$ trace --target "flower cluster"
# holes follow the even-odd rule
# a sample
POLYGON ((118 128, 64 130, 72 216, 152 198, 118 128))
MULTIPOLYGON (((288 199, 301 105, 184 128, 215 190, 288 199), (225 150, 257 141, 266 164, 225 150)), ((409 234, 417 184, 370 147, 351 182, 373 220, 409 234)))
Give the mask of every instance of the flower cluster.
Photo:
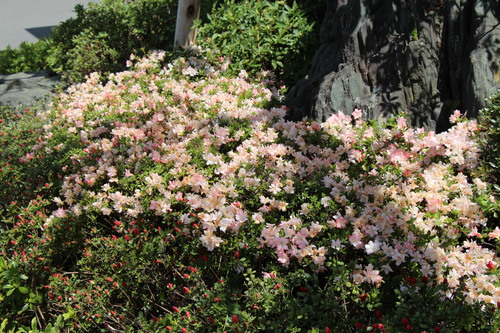
POLYGON ((479 302, 496 305, 500 300, 499 277, 494 273, 498 259, 492 250, 482 245, 485 238, 498 241, 499 229, 491 230, 476 199, 487 194, 487 184, 471 175, 478 162, 479 149, 474 139, 478 131, 476 121, 462 121, 446 132, 438 134, 408 127, 402 116, 389 125, 381 128, 364 121, 360 109, 349 115, 341 113, 332 116, 323 123, 286 121, 286 108, 271 106, 276 93, 262 83, 250 81, 244 73, 234 78, 222 77, 219 72, 227 63, 222 57, 218 65, 210 66, 196 58, 184 59, 159 70, 163 53, 155 53, 127 71, 112 75, 106 85, 99 84, 97 74, 60 96, 43 135, 34 150, 50 154, 54 132, 62 129, 79 140, 83 148, 71 156, 72 166, 66 170, 60 196, 54 200, 58 207, 45 222, 48 235, 54 221, 88 214, 101 215, 106 222, 116 216, 130 229, 134 220, 160 217, 176 221, 182 233, 190 236, 210 252, 234 242, 248 247, 251 236, 257 243, 256 251, 271 255, 285 267, 294 262, 311 267, 316 272, 324 271, 327 263, 346 253, 355 254, 350 277, 355 284, 381 285, 402 269, 411 270, 440 284, 447 283, 450 291, 461 289, 470 303, 479 302))

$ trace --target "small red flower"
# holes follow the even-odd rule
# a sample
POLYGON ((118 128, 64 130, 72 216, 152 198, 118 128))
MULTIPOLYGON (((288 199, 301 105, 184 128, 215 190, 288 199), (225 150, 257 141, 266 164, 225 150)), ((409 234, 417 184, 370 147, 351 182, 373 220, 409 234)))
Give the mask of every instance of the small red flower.
POLYGON ((362 324, 358 322, 356 323, 355 324, 356 329, 360 330, 364 328, 363 324, 362 324))
POLYGON ((325 329, 325 333, 331 333, 331 331, 329 327, 327 326, 325 329))
POLYGON ((185 294, 189 294, 190 293, 190 289, 188 287, 184 287, 182 288, 185 294))
POLYGON ((181 312, 180 311, 178 307, 174 306, 172 306, 173 311, 177 313, 181 312))
POLYGON ((363 302, 366 301, 366 300, 368 296, 367 294, 361 294, 363 295, 359 295, 359 299, 363 302))
POLYGON ((429 279, 427 276, 422 276, 422 282, 425 284, 427 284, 429 279))
POLYGON ((406 329, 409 331, 413 330, 412 329, 411 325, 406 325, 406 329))
POLYGON ((412 286, 416 284, 417 280, 415 277, 406 277, 405 279, 408 284, 412 285, 412 286))
POLYGON ((439 333, 441 332, 441 330, 439 326, 435 326, 434 328, 434 332, 439 333))
POLYGON ((488 266, 486 267, 490 270, 493 270, 495 267, 495 263, 494 263, 491 261, 489 261, 486 266, 488 266))
POLYGON ((401 320, 401 322, 405 325, 409 325, 409 320, 405 317, 404 316, 401 320))
POLYGON ((181 332, 183 333, 187 333, 189 331, 185 328, 181 328, 181 332))
POLYGON ((232 322, 236 324, 237 323, 239 322, 239 317, 237 315, 233 315, 232 318, 232 322))
POLYGON ((236 251, 234 254, 234 259, 237 260, 238 260, 240 255, 239 251, 236 251))

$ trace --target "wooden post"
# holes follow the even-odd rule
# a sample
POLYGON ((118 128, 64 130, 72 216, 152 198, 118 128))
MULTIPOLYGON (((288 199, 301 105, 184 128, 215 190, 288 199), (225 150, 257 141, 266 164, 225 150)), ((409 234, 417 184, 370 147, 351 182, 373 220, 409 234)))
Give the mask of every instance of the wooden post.
POLYGON ((194 42, 196 37, 196 30, 192 28, 194 20, 196 20, 199 18, 201 5, 200 6, 201 0, 179 0, 177 15, 175 37, 174 43, 174 47, 184 47, 188 46, 194 42))

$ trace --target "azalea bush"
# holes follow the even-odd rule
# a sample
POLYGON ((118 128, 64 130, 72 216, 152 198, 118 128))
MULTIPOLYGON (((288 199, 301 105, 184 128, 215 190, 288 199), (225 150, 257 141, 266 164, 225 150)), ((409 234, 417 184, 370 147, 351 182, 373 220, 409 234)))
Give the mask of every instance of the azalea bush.
MULTIPOLYGON (((488 183, 473 174, 480 158, 478 125, 455 112, 451 119, 455 126, 440 134, 409 128, 403 116, 383 126, 363 120, 362 111, 333 115, 325 123, 287 121, 272 76, 249 77, 245 71, 230 79, 223 74, 229 63, 222 56, 211 62, 202 57, 182 58, 163 67, 164 52, 156 52, 143 59, 129 61, 130 70, 110 75, 104 85, 96 73, 59 96, 48 111, 36 114, 44 125, 26 135, 35 141, 29 150, 11 160, 2 154, 2 188, 16 187, 15 169, 38 171, 41 183, 25 184, 27 196, 21 201, 11 197, 2 217, 2 259, 16 263, 18 306, 4 313, 2 324, 5 331, 30 327, 70 329, 76 332, 98 331, 187 332, 492 332, 499 329, 500 285, 496 252, 500 228, 491 225, 482 212, 485 205, 497 202, 488 183), (61 162, 38 169, 48 155, 61 162)), ((1 272, 15 268, 4 264, 1 272)))

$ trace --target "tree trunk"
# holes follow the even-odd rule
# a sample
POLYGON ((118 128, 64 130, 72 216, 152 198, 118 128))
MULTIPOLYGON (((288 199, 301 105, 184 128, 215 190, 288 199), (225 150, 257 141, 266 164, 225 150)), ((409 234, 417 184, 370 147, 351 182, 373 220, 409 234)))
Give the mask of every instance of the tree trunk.
POLYGON ((323 122, 333 113, 340 111, 350 113, 354 108, 364 109, 369 119, 384 119, 396 115, 401 111, 408 112, 413 126, 442 131, 449 127, 448 117, 457 109, 467 113, 467 117, 476 117, 485 104, 485 99, 499 91, 500 84, 500 3, 496 0, 378 0, 370 1, 348 0, 328 0, 327 10, 320 34, 321 44, 314 58, 311 72, 290 90, 286 103, 290 109, 289 118, 295 121, 307 117, 323 122))
POLYGON ((196 20, 199 18, 201 5, 201 0, 179 0, 177 15, 176 28, 175 34, 174 47, 185 47, 190 45, 194 43, 196 36, 196 30, 192 28, 194 20, 196 20))

